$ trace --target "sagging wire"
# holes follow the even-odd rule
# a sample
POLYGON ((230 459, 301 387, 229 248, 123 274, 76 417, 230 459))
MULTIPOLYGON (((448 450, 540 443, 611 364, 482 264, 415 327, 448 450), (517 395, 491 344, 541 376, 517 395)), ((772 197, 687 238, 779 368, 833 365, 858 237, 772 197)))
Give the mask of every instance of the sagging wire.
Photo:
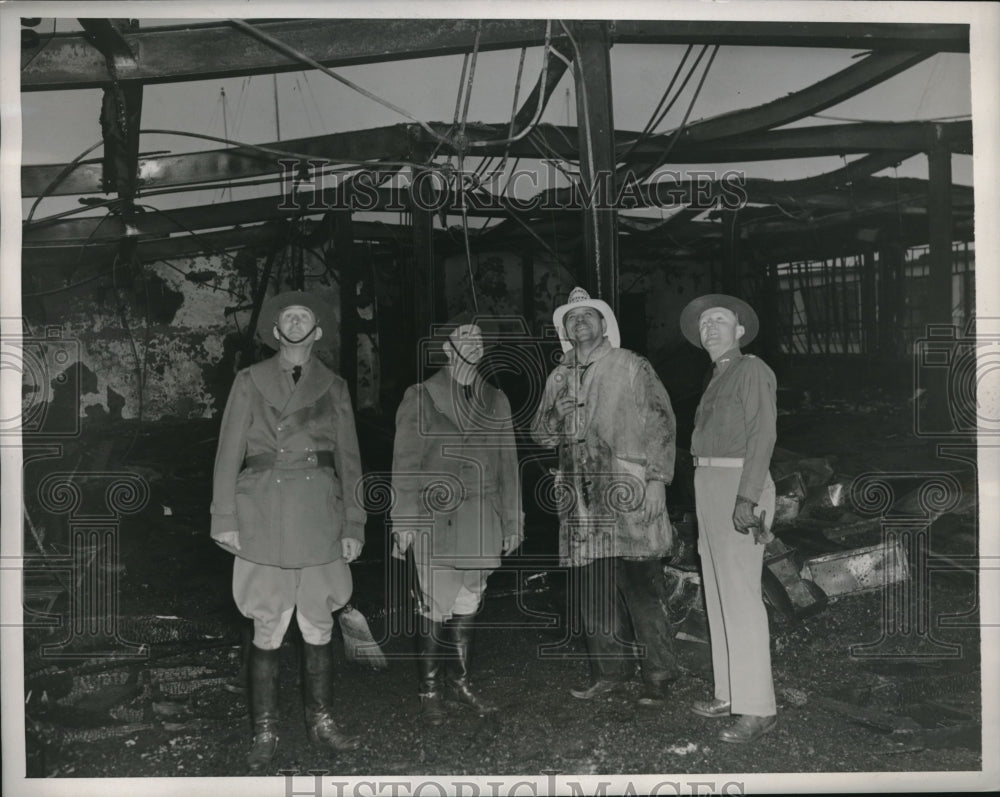
MULTIPOLYGON (((464 180, 465 148, 465 131, 470 104, 481 32, 481 20, 478 26, 469 68, 459 132, 458 165, 458 173, 455 179, 460 182, 464 180)), ((463 233, 463 237, 466 260, 474 311, 478 313, 479 308, 475 277, 472 266, 467 207, 464 191, 460 191, 459 196, 463 233)), ((466 69, 463 62, 463 74, 466 69)), ((462 186, 456 185, 456 191, 462 186)))
POLYGON ((258 39, 282 54, 306 64, 345 85, 369 99, 407 118, 416 123, 435 140, 442 140, 446 143, 453 143, 433 129, 430 125, 414 116, 404 109, 380 97, 338 74, 295 48, 240 19, 229 19, 231 24, 253 37, 258 39))
MULTIPOLYGON (((168 212, 162 210, 151 205, 143 204, 137 204, 136 206, 159 214, 182 230, 189 234, 192 238, 202 246, 203 251, 217 255, 228 261, 229 267, 236 267, 232 257, 224 251, 211 246, 197 233, 171 216, 168 212)), ((241 300, 245 301, 246 297, 227 288, 211 285, 210 287, 214 290, 225 292, 241 300)))
POLYGON ((663 107, 665 102, 678 78, 694 46, 688 45, 681 62, 675 71, 669 84, 647 123, 639 135, 618 158, 624 162, 639 144, 647 140, 652 131, 659 125, 680 97, 697 68, 707 49, 707 45, 702 47, 700 54, 688 72, 682 84, 667 105, 663 107))
MULTIPOLYGON (((510 135, 505 139, 475 140, 467 143, 468 147, 492 146, 507 145, 518 142, 527 135, 537 126, 544 109, 544 99, 548 76, 548 61, 550 53, 554 53, 563 60, 566 61, 565 57, 555 49, 551 48, 551 20, 546 20, 546 30, 543 50, 542 71, 540 77, 540 88, 535 113, 523 130, 516 134, 510 135)), ((512 118, 511 131, 513 128, 513 120, 512 118)))
POLYGON ((102 139, 86 149, 69 162, 34 201, 24 222, 30 223, 33 218, 34 213, 40 202, 49 196, 68 176, 84 158, 96 149, 103 146, 104 142, 102 139))
POLYGON ((674 131, 666 147, 658 158, 656 163, 651 169, 647 169, 643 174, 644 179, 652 175, 664 163, 685 129, 688 120, 703 87, 706 79, 720 47, 719 45, 715 45, 712 53, 679 126, 674 131))
MULTIPOLYGON (((80 248, 74 265, 67 278, 71 278, 79 268, 84 253, 88 247, 93 243, 94 237, 106 221, 115 215, 108 211, 99 221, 91 231, 80 248)), ((93 281, 105 275, 106 274, 97 274, 80 281, 54 289, 43 291, 28 293, 22 293, 22 297, 29 297, 33 298, 60 293, 64 291, 93 281)))

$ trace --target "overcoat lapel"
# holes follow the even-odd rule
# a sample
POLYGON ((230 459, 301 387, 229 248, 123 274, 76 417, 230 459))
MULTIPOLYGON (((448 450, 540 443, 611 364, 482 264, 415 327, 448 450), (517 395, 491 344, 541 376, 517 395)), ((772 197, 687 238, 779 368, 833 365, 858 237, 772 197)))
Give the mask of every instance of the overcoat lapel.
MULTIPOLYGON (((470 417, 460 422, 457 414, 455 404, 457 386, 448 374, 442 369, 426 380, 423 384, 435 408, 450 421, 453 426, 465 437, 474 432, 482 433, 482 429, 471 428, 470 417)), ((473 391, 478 400, 488 403, 485 409, 487 416, 492 417, 495 409, 495 396, 493 391, 488 389, 482 377, 477 372, 473 384, 473 391)))
POLYGON ((251 367, 250 372, 252 380, 267 402, 278 410, 281 416, 289 415, 307 406, 314 404, 330 387, 333 381, 333 372, 316 359, 312 360, 293 392, 286 398, 281 385, 282 375, 279 362, 281 355, 276 355, 251 367))

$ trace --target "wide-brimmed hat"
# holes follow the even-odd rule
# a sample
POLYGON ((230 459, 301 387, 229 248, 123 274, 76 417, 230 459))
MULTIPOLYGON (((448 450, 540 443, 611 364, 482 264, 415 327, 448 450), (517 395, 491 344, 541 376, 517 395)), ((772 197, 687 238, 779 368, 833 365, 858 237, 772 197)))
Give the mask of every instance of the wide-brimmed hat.
POLYGON ((565 314, 571 310, 583 307, 590 307, 600 313, 606 322, 606 335, 611 345, 617 348, 622 344, 617 320, 610 306, 602 300, 590 298, 589 294, 583 287, 575 287, 568 296, 567 303, 556 308, 553 314, 553 323, 556 329, 564 353, 572 348, 572 343, 566 336, 563 320, 565 314))
POLYGON ((680 316, 681 331, 689 342, 698 347, 702 347, 699 329, 699 321, 702 313, 711 308, 720 307, 728 309, 736 315, 739 324, 743 326, 745 331, 743 335, 737 342, 740 346, 749 345, 759 332, 759 319, 752 307, 744 301, 736 297, 723 294, 707 294, 692 300, 683 310, 680 316))
POLYGON ((486 314, 473 314, 467 311, 463 311, 450 318, 447 322, 432 325, 428 349, 430 365, 444 365, 448 362, 443 346, 460 327, 468 325, 473 325, 479 328, 482 338, 484 350, 484 356, 489 349, 498 342, 498 336, 502 334, 501 318, 486 314))
POLYGON ((279 341, 273 336, 273 329, 281 312, 286 308, 292 306, 302 306, 308 308, 314 315, 317 326, 323 329, 325 335, 314 344, 318 347, 329 346, 333 341, 336 318, 331 305, 307 291, 284 291, 271 297, 263 303, 257 323, 256 332, 258 339, 271 349, 279 349, 279 341))

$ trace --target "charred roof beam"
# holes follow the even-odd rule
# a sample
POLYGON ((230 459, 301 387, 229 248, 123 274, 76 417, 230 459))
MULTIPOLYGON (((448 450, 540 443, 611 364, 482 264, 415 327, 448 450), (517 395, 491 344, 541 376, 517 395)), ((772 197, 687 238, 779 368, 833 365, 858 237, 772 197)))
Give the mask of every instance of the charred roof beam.
MULTIPOLYGON (((833 47, 856 50, 889 49, 932 52, 969 52, 969 26, 964 24, 900 24, 793 22, 761 22, 706 20, 629 20, 613 22, 612 36, 615 43, 674 44, 706 43, 719 45, 833 47)), ((330 67, 421 58, 471 52, 480 21, 472 19, 297 19, 254 21, 258 27, 330 67)), ((136 54, 137 65, 131 77, 150 83, 174 82, 302 70, 300 63, 259 43, 248 43, 244 35, 225 22, 212 24, 167 26, 124 34, 125 43, 136 54)), ((86 44, 86 37, 78 34, 56 34, 43 51, 22 56, 22 91, 99 87, 104 79, 104 64, 86 44)), ((490 19, 481 21, 480 52, 543 45, 546 20, 514 20, 490 19)))

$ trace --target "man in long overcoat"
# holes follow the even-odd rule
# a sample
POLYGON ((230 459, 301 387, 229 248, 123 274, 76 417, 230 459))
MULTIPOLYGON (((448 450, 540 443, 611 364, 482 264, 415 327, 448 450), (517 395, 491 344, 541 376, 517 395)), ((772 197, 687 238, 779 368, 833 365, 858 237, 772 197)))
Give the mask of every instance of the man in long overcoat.
POLYGON ((517 454, 509 401, 502 391, 486 382, 477 368, 485 352, 481 328, 461 317, 440 328, 431 349, 443 360, 443 367, 427 379, 408 388, 397 412, 393 465, 394 504, 391 514, 395 538, 394 556, 403 556, 412 545, 424 612, 419 620, 418 637, 419 693, 422 718, 433 726, 444 720, 442 701, 446 696, 483 716, 496 709, 472 689, 469 674, 474 619, 483 598, 488 577, 500 564, 500 555, 515 551, 524 536, 517 454), (442 664, 447 668, 447 692, 440 690, 442 664))
POLYGON ((362 551, 366 514, 358 500, 356 487, 361 478, 360 455, 347 383, 312 355, 334 317, 328 306, 310 294, 293 290, 270 298, 262 307, 256 334, 278 354, 237 373, 223 417, 214 471, 211 536, 218 544, 235 555, 232 594, 241 613, 254 621, 254 634, 249 660, 251 713, 255 739, 247 761, 251 772, 265 772, 277 747, 279 649, 294 612, 304 640, 304 703, 309 739, 334 751, 356 749, 359 740, 341 733, 332 717, 332 613, 349 602, 353 586, 349 565, 362 551))
POLYGON ((559 473, 556 493, 559 499, 561 564, 571 567, 573 610, 579 611, 592 668, 592 685, 570 692, 579 699, 590 699, 612 691, 631 676, 630 646, 624 614, 629 616, 642 652, 643 705, 660 705, 679 672, 666 606, 669 602, 660 559, 672 549, 672 528, 665 504, 665 486, 673 480, 675 457, 675 419, 667 392, 647 359, 621 347, 617 320, 607 302, 591 299, 583 288, 575 288, 552 316, 564 351, 562 362, 550 373, 532 425, 532 438, 542 446, 558 446, 559 473))

